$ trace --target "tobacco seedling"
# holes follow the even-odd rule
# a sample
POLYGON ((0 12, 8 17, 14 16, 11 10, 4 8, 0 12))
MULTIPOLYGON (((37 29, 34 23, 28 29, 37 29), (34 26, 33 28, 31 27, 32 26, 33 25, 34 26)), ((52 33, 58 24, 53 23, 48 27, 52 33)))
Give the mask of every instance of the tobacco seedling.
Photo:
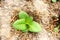
POLYGON ((54 27, 54 32, 58 32, 59 31, 57 26, 55 29, 54 27))
POLYGON ((57 0, 52 0, 52 2, 57 2, 57 0))
POLYGON ((33 17, 28 15, 25 11, 20 11, 18 17, 19 15, 19 19, 14 22, 13 24, 13 28, 15 28, 17 30, 21 30, 23 32, 29 32, 27 31, 34 32, 40 32, 42 29, 39 23, 38 23, 34 21, 33 22, 33 17))
POLYGON ((59 32, 60 23, 55 29, 54 27, 54 32, 59 32))

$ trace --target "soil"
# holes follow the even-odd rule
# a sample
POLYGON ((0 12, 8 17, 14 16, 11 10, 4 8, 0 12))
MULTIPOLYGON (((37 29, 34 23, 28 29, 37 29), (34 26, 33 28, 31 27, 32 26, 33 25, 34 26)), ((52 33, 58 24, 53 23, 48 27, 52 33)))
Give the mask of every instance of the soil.
MULTIPOLYGON (((59 19, 60 15, 60 4, 59 6, 60 2, 59 1, 55 3, 51 2, 51 0, 0 0, 0 40, 60 40, 60 32, 57 33, 56 33, 53 31, 55 27, 56 27, 59 22, 60 18, 59 19), (29 15, 34 17, 34 21, 38 22, 38 24, 39 22, 42 28, 42 32, 36 33, 31 33, 29 32, 23 33, 20 31, 14 29, 12 25, 14 21, 18 19, 18 15, 19 11, 22 11, 20 10, 26 11, 29 15)), ((60 31, 60 29, 58 30, 60 31)))

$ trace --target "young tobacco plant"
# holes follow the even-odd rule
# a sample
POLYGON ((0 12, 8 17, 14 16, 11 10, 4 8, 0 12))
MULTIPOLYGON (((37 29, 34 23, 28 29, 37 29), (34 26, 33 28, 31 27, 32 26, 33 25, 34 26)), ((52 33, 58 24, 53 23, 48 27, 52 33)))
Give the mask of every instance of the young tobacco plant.
POLYGON ((59 32, 60 23, 55 29, 54 27, 54 32, 59 32))
POLYGON ((59 30, 57 26, 55 29, 54 27, 54 32, 58 32, 59 30))
POLYGON ((27 31, 34 32, 40 32, 42 29, 39 23, 38 23, 34 21, 33 22, 33 17, 28 15, 25 11, 20 11, 18 17, 19 15, 19 19, 14 22, 13 24, 13 28, 17 30, 21 30, 23 32, 29 32, 27 31))
POLYGON ((52 2, 57 2, 57 0, 52 0, 52 2))

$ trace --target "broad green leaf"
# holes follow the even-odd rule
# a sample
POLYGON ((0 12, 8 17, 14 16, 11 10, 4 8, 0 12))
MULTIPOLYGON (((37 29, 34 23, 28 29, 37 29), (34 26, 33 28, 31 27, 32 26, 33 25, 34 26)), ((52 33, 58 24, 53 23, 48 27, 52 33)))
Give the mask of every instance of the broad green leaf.
POLYGON ((25 19, 21 19, 17 20, 13 23, 14 25, 25 24, 25 19))
POLYGON ((41 24, 36 23, 38 22, 33 21, 29 28, 29 31, 32 32, 40 32, 42 29, 40 25, 41 24))
POLYGON ((24 19, 28 17, 29 15, 24 11, 20 11, 19 13, 19 17, 20 19, 24 19))
POLYGON ((59 31, 57 26, 55 29, 54 27, 54 32, 58 32, 59 31))
POLYGON ((18 20, 13 23, 13 27, 18 30, 23 30, 25 28, 26 30, 25 23, 25 19, 20 19, 18 20))
POLYGON ((25 24, 20 24, 18 25, 13 25, 14 28, 18 30, 26 30, 27 28, 25 24))
POLYGON ((57 0, 52 0, 52 2, 57 2, 57 0))
POLYGON ((31 17, 26 18, 26 24, 29 24, 33 22, 33 17, 29 16, 31 17))

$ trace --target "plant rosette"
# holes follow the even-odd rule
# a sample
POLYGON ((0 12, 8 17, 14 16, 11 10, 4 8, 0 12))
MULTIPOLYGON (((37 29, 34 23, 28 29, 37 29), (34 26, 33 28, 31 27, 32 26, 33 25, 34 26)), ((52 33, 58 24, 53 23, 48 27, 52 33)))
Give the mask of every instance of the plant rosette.
POLYGON ((25 11, 20 11, 18 17, 19 15, 19 19, 14 22, 13 24, 13 28, 17 30, 21 30, 23 32, 29 32, 27 31, 34 32, 41 32, 42 30, 42 29, 39 23, 38 23, 34 21, 33 22, 33 17, 28 15, 25 11))

